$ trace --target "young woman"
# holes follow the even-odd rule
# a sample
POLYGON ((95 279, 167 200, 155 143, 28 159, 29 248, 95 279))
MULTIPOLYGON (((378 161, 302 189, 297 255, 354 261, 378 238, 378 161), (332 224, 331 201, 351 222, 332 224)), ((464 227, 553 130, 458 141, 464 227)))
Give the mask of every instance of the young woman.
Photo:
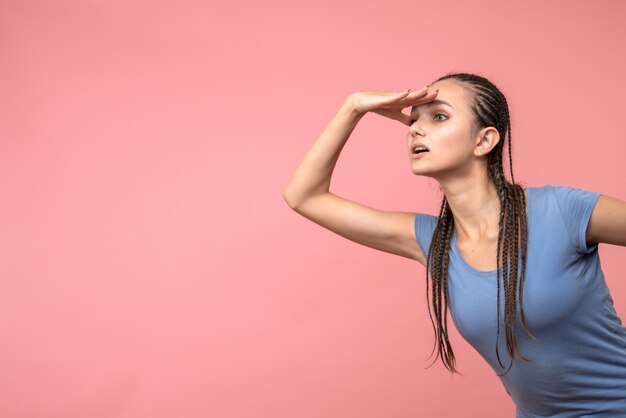
POLYGON ((290 207, 308 219, 357 243, 418 261, 426 267, 426 295, 436 317, 433 326, 438 353, 447 369, 457 373, 447 330, 448 303, 457 330, 493 368, 516 405, 516 417, 626 417, 626 330, 615 310, 601 268, 598 250, 599 242, 626 246, 626 202, 599 193, 565 186, 522 187, 514 181, 511 156, 511 133, 508 103, 496 85, 476 74, 452 73, 415 92, 360 92, 350 95, 299 164, 282 193, 290 207), (406 147, 413 174, 436 178, 444 195, 438 216, 419 213, 382 211, 343 198, 329 191, 332 173, 341 150, 360 119, 370 111, 408 125, 406 147), (503 169, 503 151, 507 136, 511 182, 506 180, 503 169), (410 116, 402 111, 411 106, 410 116))

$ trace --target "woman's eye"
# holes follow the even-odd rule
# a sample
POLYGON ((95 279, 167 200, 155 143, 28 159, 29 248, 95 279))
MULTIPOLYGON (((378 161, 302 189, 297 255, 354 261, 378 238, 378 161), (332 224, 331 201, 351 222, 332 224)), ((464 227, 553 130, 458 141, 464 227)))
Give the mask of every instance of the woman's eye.
MULTIPOLYGON (((441 114, 439 113, 434 115, 436 120, 440 121, 445 120, 448 118, 445 114, 441 114), (438 116, 442 116, 446 119, 436 119, 437 117, 438 116)), ((418 119, 410 119, 410 125, 413 125, 416 121, 418 119)))

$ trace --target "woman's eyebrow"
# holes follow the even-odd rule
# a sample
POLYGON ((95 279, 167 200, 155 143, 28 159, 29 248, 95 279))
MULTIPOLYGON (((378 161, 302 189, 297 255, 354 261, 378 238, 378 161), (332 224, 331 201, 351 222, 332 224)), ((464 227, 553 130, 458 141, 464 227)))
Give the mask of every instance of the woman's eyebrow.
MULTIPOLYGON (((419 106, 433 106, 437 104, 441 104, 446 105, 454 109, 454 107, 446 101, 438 99, 433 100, 433 101, 420 105, 419 106)), ((416 106, 414 106, 413 108, 412 106, 411 113, 412 113, 416 110, 418 106, 416 106)))

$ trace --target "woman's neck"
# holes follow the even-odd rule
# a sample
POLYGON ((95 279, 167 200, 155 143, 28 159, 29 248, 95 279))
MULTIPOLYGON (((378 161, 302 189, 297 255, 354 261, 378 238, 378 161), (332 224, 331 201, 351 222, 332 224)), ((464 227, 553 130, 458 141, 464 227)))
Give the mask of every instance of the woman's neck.
POLYGON ((477 242, 487 239, 497 239, 501 206, 499 196, 495 185, 490 181, 483 181, 471 183, 465 181, 461 183, 441 185, 453 215, 458 240, 477 242))

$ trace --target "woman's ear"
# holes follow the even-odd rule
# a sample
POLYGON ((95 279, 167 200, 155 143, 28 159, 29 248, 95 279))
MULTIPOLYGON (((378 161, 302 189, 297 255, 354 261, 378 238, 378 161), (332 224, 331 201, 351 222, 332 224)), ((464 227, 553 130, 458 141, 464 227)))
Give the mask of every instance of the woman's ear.
POLYGON ((498 143, 500 139, 500 136, 497 130, 493 127, 488 127, 481 130, 478 135, 475 147, 474 152, 476 156, 480 156, 487 155, 498 143))

